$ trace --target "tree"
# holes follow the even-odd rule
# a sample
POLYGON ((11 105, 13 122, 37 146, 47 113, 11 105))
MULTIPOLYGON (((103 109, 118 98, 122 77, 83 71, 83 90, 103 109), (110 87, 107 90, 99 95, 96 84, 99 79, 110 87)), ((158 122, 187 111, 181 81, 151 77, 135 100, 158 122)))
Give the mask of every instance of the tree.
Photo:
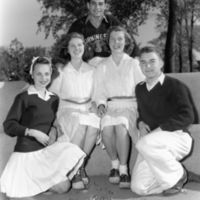
POLYGON ((8 77, 6 73, 6 70, 3 69, 6 69, 10 66, 8 65, 9 59, 9 55, 6 48, 5 47, 1 47, 0 54, 0 81, 8 80, 8 77))
POLYGON ((167 34, 168 18, 169 14, 168 9, 168 0, 163 0, 165 1, 160 1, 158 6, 157 4, 157 6, 159 9, 157 13, 156 14, 156 19, 157 27, 156 25, 157 32, 159 32, 160 33, 158 37, 149 42, 149 43, 155 45, 158 50, 163 59, 164 59, 165 55, 164 54, 165 47, 167 34))
POLYGON ((165 62, 164 71, 165 72, 174 72, 176 67, 176 63, 177 43, 177 36, 176 38, 177 32, 178 21, 179 11, 177 1, 165 0, 160 2, 159 3, 158 7, 160 12, 158 12, 156 22, 157 20, 157 29, 160 33, 160 36, 156 39, 152 40, 151 43, 157 46, 157 47, 160 51, 163 56, 165 62))
POLYGON ((182 42, 183 36, 184 38, 183 25, 183 20, 184 12, 182 8, 178 8, 180 9, 179 16, 177 18, 177 23, 178 31, 177 36, 178 34, 177 38, 178 52, 179 69, 179 72, 182 72, 183 70, 183 46, 184 46, 182 42))
POLYGON ((109 2, 110 8, 110 12, 120 20, 133 35, 137 34, 138 32, 138 27, 143 24, 146 20, 148 16, 149 10, 150 10, 156 7, 159 1, 157 0, 140 0, 136 1, 130 0, 124 0, 118 1, 114 0, 110 0, 109 2))
MULTIPOLYGON (((37 0, 42 4, 43 14, 42 18, 38 21, 39 31, 44 30, 47 38, 51 32, 56 40, 55 44, 53 45, 52 50, 51 57, 60 57, 63 59, 65 58, 64 54, 66 46, 64 47, 65 40, 68 29, 73 21, 78 18, 87 14, 87 10, 86 5, 82 0, 73 0, 69 1, 63 0, 56 1, 52 0, 37 0)), ((133 40, 134 45, 134 49, 130 49, 132 56, 136 55, 138 51, 138 47, 137 43, 134 38, 138 31, 138 26, 145 22, 146 18, 147 18, 149 9, 156 6, 157 0, 141 0, 137 1, 129 0, 122 0, 118 1, 112 0, 108 0, 107 14, 112 14, 119 18, 119 19, 127 29, 131 36, 133 40)))
POLYGON ((58 38, 60 34, 66 33, 68 29, 71 24, 75 19, 84 15, 88 12, 87 11, 86 5, 83 0, 69 0, 71 1, 63 0, 56 1, 54 0, 38 0, 42 5, 43 14, 42 18, 38 21, 38 27, 39 27, 38 31, 40 31, 44 30, 46 39, 49 35, 51 31, 54 38, 58 38))
POLYGON ((183 0, 183 10, 184 14, 185 28, 188 45, 188 49, 189 67, 189 71, 192 72, 193 70, 193 53, 192 55, 195 37, 194 32, 195 23, 200 19, 200 2, 197 0, 183 0))
MULTIPOLYGON (((165 66, 165 72, 186 71, 188 67, 187 65, 189 59, 189 71, 193 71, 193 62, 192 51, 194 43, 194 31, 195 23, 200 17, 200 2, 197 0, 165 0, 161 1, 157 0, 140 0, 136 1, 130 0, 108 0, 108 10, 106 10, 119 18, 119 19, 129 31, 133 37, 138 33, 138 26, 144 23, 147 18, 148 12, 155 7, 161 11, 158 15, 159 20, 158 27, 161 33, 159 38, 151 43, 157 43, 160 50, 164 54, 165 66)), ((63 41, 70 25, 75 19, 84 15, 88 12, 86 6, 81 0, 73 0, 69 1, 63 0, 56 1, 52 0, 37 0, 42 4, 43 16, 38 23, 40 30, 44 29, 47 37, 51 31, 56 39, 57 38, 56 42, 53 48, 52 55, 58 56, 60 49, 64 53, 63 41)))
MULTIPOLYGON (((57 1, 53 0, 38 0, 42 5, 43 14, 42 18, 38 21, 39 30, 45 29, 44 30, 47 38, 51 31, 56 39, 61 31, 66 33, 69 27, 74 20, 78 18, 87 14, 87 9, 86 5, 83 0, 69 0, 71 1, 61 0, 57 1)), ((156 3, 160 1, 156 0, 140 0, 136 1, 130 0, 108 0, 108 8, 107 12, 110 12, 120 19, 125 25, 128 25, 132 33, 137 33, 137 27, 143 23, 146 19, 149 11, 152 7, 156 7, 156 3)))
POLYGON ((176 33, 178 14, 179 16, 178 9, 179 5, 178 4, 178 0, 169 0, 169 14, 167 34, 166 42, 165 47, 165 65, 164 70, 167 74, 168 73, 175 71, 175 59, 176 41, 176 33))
POLYGON ((23 68, 20 66, 23 66, 24 62, 23 64, 24 49, 23 44, 16 38, 12 40, 9 47, 8 52, 5 52, 5 55, 9 64, 9 67, 3 68, 4 72, 9 78, 9 80, 20 80, 22 78, 23 74, 23 68))
MULTIPOLYGON (((173 8, 178 14, 176 17, 176 23, 175 36, 173 46, 174 44, 173 57, 173 69, 170 71, 176 72, 191 71, 196 70, 195 65, 198 65, 192 61, 194 60, 192 53, 194 48, 199 51, 200 42, 199 41, 199 29, 197 23, 200 17, 200 2, 196 0, 178 0, 178 6, 175 10, 173 6, 173 8)), ((164 50, 167 43, 166 41, 169 21, 169 1, 165 0, 159 5, 160 11, 157 17, 157 28, 161 34, 158 38, 151 42, 160 48, 164 50)), ((166 55, 165 57, 169 57, 169 53, 165 51, 166 55)))
POLYGON ((0 75, 1 80, 22 80, 27 79, 32 58, 35 56, 43 56, 48 55, 46 48, 42 47, 32 47, 24 48, 23 44, 16 38, 12 40, 10 44, 8 49, 4 48, 1 48, 0 55, 0 75))

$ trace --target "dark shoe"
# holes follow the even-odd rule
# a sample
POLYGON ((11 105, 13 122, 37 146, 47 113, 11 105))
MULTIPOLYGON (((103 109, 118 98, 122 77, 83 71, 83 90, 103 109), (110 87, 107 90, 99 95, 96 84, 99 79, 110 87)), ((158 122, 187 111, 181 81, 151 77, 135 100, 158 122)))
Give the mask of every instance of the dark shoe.
POLYGON ((122 188, 127 189, 125 188, 130 188, 130 175, 126 174, 121 174, 120 176, 120 180, 119 187, 122 188))
POLYGON ((109 177, 109 182, 113 184, 118 184, 120 180, 119 171, 118 169, 113 169, 115 168, 111 169, 109 177))
POLYGON ((50 189, 46 191, 41 194, 47 195, 51 195, 55 192, 51 191, 51 189, 50 189))
POLYGON ((75 189, 80 190, 85 189, 85 186, 82 180, 82 178, 80 174, 80 172, 79 172, 73 177, 72 182, 72 188, 75 189))
POLYGON ((81 167, 80 169, 80 173, 82 180, 85 185, 88 185, 89 183, 89 178, 86 172, 85 168, 81 167))
POLYGON ((187 174, 185 170, 184 169, 184 173, 181 179, 172 187, 164 191, 163 190, 163 195, 165 196, 169 196, 174 195, 181 192, 184 185, 187 181, 187 174))

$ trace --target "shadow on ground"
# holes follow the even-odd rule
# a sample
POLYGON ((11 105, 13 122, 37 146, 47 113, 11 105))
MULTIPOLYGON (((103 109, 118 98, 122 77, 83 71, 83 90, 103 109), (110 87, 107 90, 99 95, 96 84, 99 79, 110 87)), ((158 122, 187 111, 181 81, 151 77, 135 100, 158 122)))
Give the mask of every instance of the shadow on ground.
MULTIPOLYGON (((133 193, 128 189, 121 189, 116 185, 111 185, 108 181, 107 177, 105 176, 95 176, 91 178, 90 186, 87 190, 77 191, 72 189, 71 191, 65 194, 50 194, 52 195, 42 194, 35 197, 19 199, 17 200, 135 200, 133 199, 140 200, 173 200, 200 200, 200 184, 195 183, 191 183, 187 184, 181 193, 174 196, 168 197, 163 197, 162 195, 143 197, 137 195, 133 193)), ((0 199, 1 200, 7 200, 7 198, 3 197, 3 194, 0 199)))

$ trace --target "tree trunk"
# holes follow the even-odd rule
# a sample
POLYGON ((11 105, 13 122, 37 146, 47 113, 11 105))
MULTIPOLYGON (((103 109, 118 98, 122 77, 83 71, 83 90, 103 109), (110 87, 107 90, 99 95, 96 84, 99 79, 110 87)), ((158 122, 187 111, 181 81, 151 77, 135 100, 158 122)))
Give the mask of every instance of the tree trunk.
POLYGON ((183 68, 183 55, 182 57, 183 52, 182 49, 183 51, 182 38, 182 23, 180 24, 180 28, 179 43, 179 72, 182 72, 183 68))
POLYGON ((196 6, 196 1, 192 1, 188 2, 189 1, 185 0, 185 13, 188 13, 185 16, 185 25, 186 33, 188 44, 188 55, 189 67, 189 71, 192 72, 193 70, 193 50, 194 38, 193 34, 194 28, 195 18, 196 6))
POLYGON ((175 71, 175 60, 176 42, 176 29, 177 25, 178 9, 178 0, 169 0, 169 11, 168 28, 167 37, 165 47, 165 61, 164 72, 166 73, 170 73, 175 71))
POLYGON ((180 15, 178 17, 178 21, 177 19, 178 25, 178 36, 177 38, 178 42, 177 40, 178 44, 178 51, 179 67, 179 72, 180 74, 183 70, 183 40, 182 42, 183 34, 183 17, 184 13, 183 9, 182 2, 181 3, 179 6, 179 11, 180 15))
POLYGON ((192 52, 193 46, 193 35, 194 21, 194 15, 193 11, 191 15, 190 26, 190 31, 189 46, 188 50, 189 64, 190 72, 194 71, 193 70, 193 56, 192 52))

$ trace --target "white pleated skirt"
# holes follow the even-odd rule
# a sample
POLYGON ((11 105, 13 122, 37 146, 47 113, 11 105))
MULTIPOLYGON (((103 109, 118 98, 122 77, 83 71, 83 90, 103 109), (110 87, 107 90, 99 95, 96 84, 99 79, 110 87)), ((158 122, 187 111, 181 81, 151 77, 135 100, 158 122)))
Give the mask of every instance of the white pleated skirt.
POLYGON ((98 129, 100 128, 100 119, 96 114, 89 111, 89 108, 91 104, 89 101, 89 103, 80 105, 62 101, 60 103, 59 110, 57 114, 57 122, 62 131, 63 134, 64 132, 64 137, 66 141, 71 141, 74 136, 75 135, 77 130, 80 125, 92 127, 98 129))
POLYGON ((74 176, 81 165, 82 165, 85 154, 79 147, 70 143, 66 142, 55 142, 55 143, 43 149, 37 151, 25 153, 17 152, 13 152, 1 176, 0 183, 0 188, 1 192, 6 194, 9 197, 18 198, 34 196, 45 191, 49 189, 53 186, 65 180, 70 179, 74 176))
POLYGON ((136 120, 138 116, 137 107, 137 103, 132 99, 115 99, 113 100, 108 102, 106 115, 102 118, 101 123, 101 129, 102 131, 104 127, 110 126, 123 125, 128 131, 134 143, 136 143, 137 142, 139 138, 139 134, 138 130, 136 126, 136 120))

